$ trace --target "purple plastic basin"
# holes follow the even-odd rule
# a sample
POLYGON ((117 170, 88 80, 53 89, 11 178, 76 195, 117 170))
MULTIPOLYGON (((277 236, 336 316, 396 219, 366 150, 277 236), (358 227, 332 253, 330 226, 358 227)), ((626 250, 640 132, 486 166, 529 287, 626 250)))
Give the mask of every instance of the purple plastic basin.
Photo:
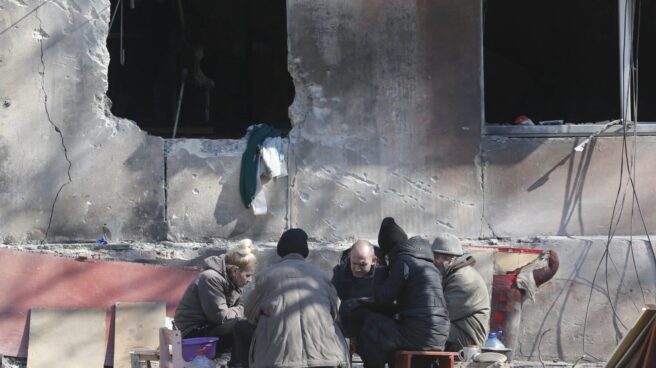
POLYGON ((182 339, 182 355, 184 360, 188 362, 193 360, 197 354, 197 350, 202 348, 206 345, 209 345, 205 352, 205 356, 209 359, 213 359, 215 355, 216 349, 216 344, 219 339, 218 337, 199 337, 197 338, 190 338, 182 339))

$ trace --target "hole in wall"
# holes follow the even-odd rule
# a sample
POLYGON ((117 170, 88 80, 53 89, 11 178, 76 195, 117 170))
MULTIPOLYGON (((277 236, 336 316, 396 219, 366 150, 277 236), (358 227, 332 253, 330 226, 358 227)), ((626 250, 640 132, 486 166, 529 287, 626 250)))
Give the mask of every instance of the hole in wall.
POLYGON ((582 123, 618 119, 620 115, 620 77, 618 23, 618 2, 613 0, 555 0, 543 2, 529 2, 517 0, 487 0, 485 4, 484 21, 484 53, 485 113, 487 123, 511 123, 518 115, 526 115, 536 122, 547 120, 562 120, 566 123, 582 123))
POLYGON ((287 69, 286 0, 190 0, 123 0, 122 13, 118 0, 111 0, 112 12, 119 6, 107 40, 107 45, 110 55, 108 96, 112 102, 111 112, 115 115, 133 120, 148 133, 168 138, 172 135, 179 103, 180 108, 176 137, 201 138, 243 138, 248 126, 258 123, 267 123, 287 133, 291 128, 288 109, 294 98, 294 85, 287 69), (121 42, 121 12, 123 16, 123 29, 121 42), (123 49, 123 66, 120 60, 123 49))

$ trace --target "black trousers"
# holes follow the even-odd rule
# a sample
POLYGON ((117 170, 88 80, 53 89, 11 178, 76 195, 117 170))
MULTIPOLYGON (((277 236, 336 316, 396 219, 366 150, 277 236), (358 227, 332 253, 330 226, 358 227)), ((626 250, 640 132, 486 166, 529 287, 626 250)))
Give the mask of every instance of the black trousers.
POLYGON ((233 332, 233 338, 234 344, 231 357, 230 366, 236 368, 249 368, 249 354, 251 342, 255 331, 255 326, 251 325, 247 320, 239 320, 235 326, 233 332))

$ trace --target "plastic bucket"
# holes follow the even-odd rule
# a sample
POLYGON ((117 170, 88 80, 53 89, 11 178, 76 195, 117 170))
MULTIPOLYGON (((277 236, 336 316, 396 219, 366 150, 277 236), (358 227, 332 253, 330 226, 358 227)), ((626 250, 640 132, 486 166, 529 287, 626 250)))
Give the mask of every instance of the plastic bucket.
POLYGON ((216 349, 216 344, 219 339, 218 337, 199 337, 195 338, 190 338, 182 339, 182 355, 184 360, 188 362, 193 360, 197 354, 197 350, 201 348, 206 345, 211 345, 207 350, 206 348, 205 356, 209 359, 213 359, 215 355, 216 349))

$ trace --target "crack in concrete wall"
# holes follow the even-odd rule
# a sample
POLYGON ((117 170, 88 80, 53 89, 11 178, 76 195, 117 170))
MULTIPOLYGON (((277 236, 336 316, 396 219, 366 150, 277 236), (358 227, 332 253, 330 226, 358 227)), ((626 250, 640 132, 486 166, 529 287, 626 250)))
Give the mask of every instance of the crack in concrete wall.
POLYGON ((479 152, 475 159, 475 166, 479 174, 479 181, 481 197, 481 212, 480 223, 479 238, 489 238, 487 237, 499 238, 492 227, 486 216, 487 207, 486 194, 486 172, 487 164, 482 146, 482 144, 479 144, 479 152), (486 233, 485 226, 490 233, 486 233))
POLYGON ((292 125, 292 128, 288 135, 289 139, 288 154, 287 153, 288 175, 287 202, 285 221, 287 229, 291 228, 295 222, 293 200, 293 194, 296 187, 296 181, 299 170, 296 160, 298 156, 298 143, 301 139, 302 135, 302 128, 311 110, 312 103, 312 96, 307 85, 306 76, 301 70, 300 59, 293 58, 288 37, 288 71, 293 81, 295 92, 294 99, 288 110, 289 117, 292 125))
POLYGON ((40 49, 40 55, 41 69, 40 73, 41 87, 41 91, 43 95, 43 104, 47 119, 59 136, 60 136, 64 157, 68 164, 67 171, 67 175, 68 181, 60 185, 53 200, 51 208, 48 222, 43 241, 47 240, 51 226, 57 201, 64 187, 72 182, 71 172, 72 162, 69 158, 68 154, 68 150, 66 146, 63 133, 58 125, 52 120, 48 107, 48 96, 45 85, 46 73, 46 68, 45 64, 43 42, 49 38, 49 36, 42 27, 43 27, 42 21, 39 15, 39 8, 36 7, 35 16, 39 23, 39 29, 34 32, 33 37, 39 41, 40 49))

